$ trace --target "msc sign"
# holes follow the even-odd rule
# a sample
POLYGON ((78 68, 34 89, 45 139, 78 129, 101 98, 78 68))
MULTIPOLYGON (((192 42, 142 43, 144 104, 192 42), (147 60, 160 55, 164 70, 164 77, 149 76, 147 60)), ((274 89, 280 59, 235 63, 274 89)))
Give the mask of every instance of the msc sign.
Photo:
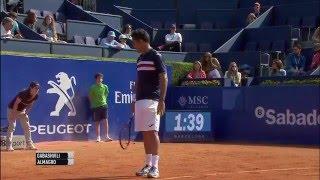
POLYGON ((181 107, 198 108, 208 108, 209 97, 207 96, 181 96, 178 100, 178 102, 181 107))

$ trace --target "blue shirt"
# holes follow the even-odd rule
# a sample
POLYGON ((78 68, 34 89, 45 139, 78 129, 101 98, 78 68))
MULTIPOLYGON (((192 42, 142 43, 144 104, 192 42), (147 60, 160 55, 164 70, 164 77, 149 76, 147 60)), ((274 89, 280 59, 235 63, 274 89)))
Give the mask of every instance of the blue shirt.
POLYGON ((158 100, 160 97, 159 76, 160 73, 166 73, 166 69, 162 56, 158 52, 153 49, 152 48, 149 52, 140 55, 137 62, 137 74, 138 84, 136 88, 136 100, 149 99, 154 100, 158 100))
POLYGON ((287 62, 286 60, 287 64, 288 62, 287 69, 297 69, 295 68, 301 69, 301 67, 304 71, 305 67, 306 60, 305 58, 301 53, 300 56, 295 55, 297 54, 291 53, 290 53, 287 58, 287 62))

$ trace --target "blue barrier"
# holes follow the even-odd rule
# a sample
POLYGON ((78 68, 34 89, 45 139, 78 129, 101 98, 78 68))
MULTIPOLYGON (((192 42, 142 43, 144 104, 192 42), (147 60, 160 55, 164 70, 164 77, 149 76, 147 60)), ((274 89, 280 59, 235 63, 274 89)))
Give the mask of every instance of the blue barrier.
MULTIPOLYGON (((87 99, 88 90, 94 82, 94 74, 98 72, 104 73, 105 78, 105 83, 108 84, 110 92, 109 97, 109 119, 111 136, 116 139, 118 136, 118 131, 121 125, 127 121, 131 113, 130 106, 133 82, 136 76, 136 63, 130 63, 72 60, 63 60, 63 59, 26 57, 3 55, 1 59, 1 119, 6 119, 7 105, 10 100, 15 96, 18 91, 27 86, 30 81, 35 80, 39 81, 41 87, 38 101, 35 103, 30 115, 31 128, 33 138, 36 142, 41 141, 88 139, 94 138, 94 128, 92 124, 88 98, 87 99), (59 98, 62 92, 59 91, 51 86, 51 84, 55 83, 68 94, 73 95, 71 88, 72 85, 75 93, 74 98, 70 98, 75 108, 75 116, 68 116, 69 108, 63 103, 56 106, 62 105, 63 107, 58 116, 50 116, 51 112, 54 111, 59 98), (76 81, 72 84, 67 83, 73 75, 76 81), (48 94, 47 91, 52 88, 58 93, 48 94)), ((18 124, 16 134, 23 134, 22 130, 18 124)), ((7 126, 7 121, 1 121, 1 127, 7 126)), ((171 68, 168 67, 169 79, 171 79, 171 68)))
POLYGON ((300 87, 288 86, 282 86, 277 88, 271 87, 229 88, 200 88, 180 87, 168 89, 171 93, 169 103, 167 106, 169 110, 199 110, 204 112, 211 111, 213 121, 212 123, 213 131, 217 140, 228 141, 270 143, 293 144, 305 144, 320 145, 320 110, 320 89, 316 86, 304 86, 300 87))

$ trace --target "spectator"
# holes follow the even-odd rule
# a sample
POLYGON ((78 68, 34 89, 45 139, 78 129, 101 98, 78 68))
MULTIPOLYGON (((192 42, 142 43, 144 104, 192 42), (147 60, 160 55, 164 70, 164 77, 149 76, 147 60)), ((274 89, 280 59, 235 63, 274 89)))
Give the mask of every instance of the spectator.
POLYGON ((165 43, 167 44, 158 47, 159 50, 168 51, 181 52, 181 49, 182 37, 180 33, 176 33, 176 25, 174 24, 171 25, 170 34, 165 35, 165 43))
POLYGON ((272 62, 271 70, 269 72, 269 76, 273 76, 271 77, 278 76, 286 76, 286 72, 283 68, 283 64, 281 60, 279 59, 277 59, 272 62))
POLYGON ((38 32, 39 30, 39 26, 37 22, 37 16, 34 12, 30 11, 27 14, 27 16, 24 21, 24 24, 29 27, 29 28, 35 32, 38 32))
POLYGON ((100 43, 100 45, 106 47, 110 47, 120 49, 122 49, 122 45, 118 42, 115 40, 116 36, 114 31, 109 31, 107 37, 102 39, 100 43))
POLYGON ((221 67, 219 62, 218 59, 214 58, 212 58, 212 68, 208 75, 206 76, 211 79, 216 78, 221 78, 221 67))
POLYGON ((231 62, 229 65, 228 71, 225 72, 225 76, 223 77, 227 78, 231 79, 231 80, 234 84, 237 87, 241 85, 241 74, 238 70, 238 67, 236 63, 235 62, 231 62))
POLYGON ((47 40, 51 42, 56 42, 58 41, 58 37, 56 31, 55 23, 54 18, 50 15, 46 15, 43 22, 40 26, 39 29, 40 35, 46 39, 47 40))
POLYGON ((201 59, 202 68, 205 72, 207 77, 210 78, 220 78, 221 76, 221 67, 219 61, 215 58, 211 56, 213 55, 209 52, 207 52, 203 55, 201 59), (211 73, 211 76, 208 75, 211 73))
POLYGON ((261 12, 261 7, 260 3, 256 2, 254 5, 253 10, 253 14, 258 18, 260 16, 261 12))
POLYGON ((261 11, 261 7, 260 3, 256 2, 254 5, 253 10, 253 12, 248 15, 247 19, 247 23, 249 24, 251 23, 260 16, 261 11))
POLYGON ((249 25, 250 24, 257 19, 257 18, 254 13, 250 13, 247 18, 247 24, 249 25))
POLYGON ((119 37, 120 43, 121 48, 124 49, 131 49, 129 45, 127 45, 127 36, 123 35, 122 33, 119 37))
POLYGON ((20 31, 19 26, 16 20, 17 18, 17 13, 13 12, 11 12, 8 14, 10 18, 14 21, 13 23, 12 34, 16 36, 16 37, 23 38, 20 31))
POLYGON ((195 63, 194 61, 193 69, 187 76, 188 79, 204 79, 206 78, 206 74, 205 73, 202 69, 202 65, 201 65, 200 61, 196 61, 195 63))
POLYGON ((310 66, 310 70, 313 72, 314 71, 319 67, 320 67, 320 50, 319 50, 314 54, 312 62, 310 66))
POLYGON ((126 36, 127 39, 132 40, 131 34, 132 30, 132 26, 130 24, 126 24, 124 28, 123 29, 122 34, 126 36))
POLYGON ((12 33, 12 31, 14 20, 9 17, 5 17, 2 21, 1 30, 1 38, 10 39, 14 37, 12 33))
POLYGON ((293 48, 293 53, 290 53, 286 59, 286 63, 287 63, 286 67, 288 75, 291 75, 295 76, 300 75, 305 75, 305 65, 306 61, 305 57, 301 54, 302 47, 300 43, 294 43, 293 48))

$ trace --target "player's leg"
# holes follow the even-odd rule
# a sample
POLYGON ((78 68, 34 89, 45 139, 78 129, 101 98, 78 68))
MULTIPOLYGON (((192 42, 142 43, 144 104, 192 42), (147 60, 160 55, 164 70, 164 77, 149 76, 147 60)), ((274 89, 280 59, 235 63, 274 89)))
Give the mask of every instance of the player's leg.
POLYGON ((100 119, 99 115, 98 110, 99 109, 95 108, 93 110, 93 119, 95 126, 96 137, 96 141, 99 142, 101 141, 100 132, 100 119))
POLYGON ((108 116, 108 109, 104 107, 102 108, 101 109, 101 118, 103 118, 102 122, 103 122, 104 127, 105 131, 105 134, 106 142, 112 141, 112 140, 109 135, 109 131, 108 116))
POLYGON ((160 139, 159 141, 158 131, 154 130, 150 131, 147 131, 146 134, 148 140, 147 142, 147 146, 149 150, 150 148, 150 153, 152 154, 151 161, 152 166, 148 174, 148 177, 152 178, 156 178, 160 177, 159 172, 159 153, 160 139))
POLYGON ((32 139, 31 138, 31 131, 30 126, 29 119, 28 115, 24 112, 18 115, 18 119, 20 120, 22 127, 23 128, 26 141, 26 149, 34 150, 38 149, 34 146, 32 139))
POLYGON ((144 100, 140 100, 135 103, 135 131, 138 132, 142 132, 143 136, 144 145, 145 151, 145 160, 143 168, 141 169, 137 172, 136 173, 137 176, 147 176, 148 173, 151 168, 152 163, 151 162, 152 155, 150 152, 149 146, 146 144, 150 144, 147 142, 149 141, 148 136, 145 136, 145 132, 146 122, 145 124, 146 119, 145 117, 146 101, 144 100))
POLYGON ((6 110, 8 111, 7 113, 8 125, 6 141, 6 148, 8 151, 12 151, 14 150, 12 146, 12 144, 13 132, 15 131, 16 123, 16 117, 17 117, 16 113, 11 109, 6 110))
POLYGON ((152 167, 149 172, 148 175, 149 178, 156 178, 160 177, 159 172, 159 165, 158 167, 159 159, 159 150, 160 142, 158 133, 160 126, 160 115, 157 114, 158 101, 150 101, 150 104, 148 108, 149 112, 149 122, 147 136, 149 141, 148 142, 147 146, 151 147, 150 148, 150 151, 152 155, 152 167))

